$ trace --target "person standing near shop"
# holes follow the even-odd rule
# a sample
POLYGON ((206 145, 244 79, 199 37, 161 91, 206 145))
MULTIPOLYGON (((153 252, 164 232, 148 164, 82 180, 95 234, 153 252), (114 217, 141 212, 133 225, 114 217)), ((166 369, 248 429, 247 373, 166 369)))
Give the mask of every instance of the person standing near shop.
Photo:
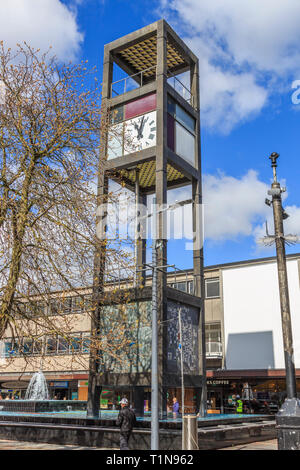
POLYGON ((172 409, 173 413, 173 418, 177 418, 179 415, 179 402, 178 402, 176 397, 174 397, 173 400, 173 405, 172 409))
POLYGON ((120 450, 129 450, 129 441, 133 428, 136 423, 136 417, 134 411, 131 409, 129 409, 129 404, 127 398, 123 398, 120 402, 121 408, 116 423, 120 428, 120 450))
POLYGON ((239 413, 243 413, 243 401, 241 400, 239 395, 237 395, 236 400, 236 412, 239 413))

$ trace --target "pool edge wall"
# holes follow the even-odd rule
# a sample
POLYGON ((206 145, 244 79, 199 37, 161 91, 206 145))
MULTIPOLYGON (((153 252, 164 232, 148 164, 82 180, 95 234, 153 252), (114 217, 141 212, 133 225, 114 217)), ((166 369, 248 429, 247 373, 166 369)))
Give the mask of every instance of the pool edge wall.
MULTIPOLYGON (((0 421, 0 438, 11 440, 53 444, 58 445, 73 445, 87 447, 96 447, 110 449, 115 449, 119 448, 119 429, 113 426, 109 427, 91 426, 82 426, 66 424, 52 424, 48 423, 0 421)), ((236 445, 272 439, 277 437, 276 425, 275 421, 264 421, 246 424, 245 423, 229 425, 222 427, 202 427, 198 428, 198 442, 200 450, 207 450, 218 449, 236 445)), ((160 450, 181 450, 181 430, 177 429, 160 429, 160 450)), ((135 428, 130 441, 130 450, 150 450, 151 434, 151 429, 135 428)))

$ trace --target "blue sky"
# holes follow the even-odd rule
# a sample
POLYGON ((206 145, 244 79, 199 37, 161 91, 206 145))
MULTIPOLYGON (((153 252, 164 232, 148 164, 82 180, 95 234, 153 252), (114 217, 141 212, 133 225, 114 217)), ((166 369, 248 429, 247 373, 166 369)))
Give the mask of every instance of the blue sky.
MULTIPOLYGON (((11 47, 25 39, 34 46, 44 49, 50 45, 62 61, 88 59, 90 64, 98 66, 100 79, 104 44, 164 17, 198 56, 200 62, 203 181, 205 210, 205 264, 208 265, 275 255, 274 248, 263 249, 258 247, 255 240, 264 234, 264 221, 268 218, 271 231, 271 210, 263 203, 272 176, 268 155, 275 150, 280 154, 278 173, 280 179, 287 188, 284 204, 290 216, 285 223, 285 233, 300 233, 299 156, 300 104, 292 103, 292 83, 300 79, 300 0, 242 0, 168 0, 138 0, 12 0, 0 4, 0 38, 11 47)), ((169 245, 169 261, 183 268, 191 266, 191 252, 185 250, 185 242, 171 241, 169 245)), ((296 245, 287 249, 287 253, 300 252, 300 247, 296 245)), ((181 196, 185 197, 188 191, 183 189, 181 196)))

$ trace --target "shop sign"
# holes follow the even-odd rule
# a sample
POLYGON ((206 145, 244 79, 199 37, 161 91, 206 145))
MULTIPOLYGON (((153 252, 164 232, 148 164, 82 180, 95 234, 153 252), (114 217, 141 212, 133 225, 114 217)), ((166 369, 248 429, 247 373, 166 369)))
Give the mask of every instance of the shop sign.
POLYGON ((82 380, 81 379, 78 383, 78 387, 87 387, 88 385, 88 381, 82 380))
POLYGON ((229 385, 229 380, 207 380, 207 385, 229 385))
POLYGON ((8 381, 10 382, 5 382, 1 383, 1 388, 6 389, 27 389, 29 382, 21 381, 8 381))
POLYGON ((68 388, 69 386, 69 382, 67 381, 60 381, 58 382, 50 382, 50 386, 54 387, 55 388, 68 388))

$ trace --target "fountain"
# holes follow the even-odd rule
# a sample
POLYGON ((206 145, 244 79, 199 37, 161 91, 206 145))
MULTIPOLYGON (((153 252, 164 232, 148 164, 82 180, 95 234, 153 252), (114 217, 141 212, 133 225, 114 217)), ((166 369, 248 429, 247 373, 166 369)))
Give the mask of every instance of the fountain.
POLYGON ((27 388, 25 396, 25 400, 49 400, 49 394, 47 385, 45 377, 42 371, 41 370, 37 372, 32 376, 32 377, 27 388))

